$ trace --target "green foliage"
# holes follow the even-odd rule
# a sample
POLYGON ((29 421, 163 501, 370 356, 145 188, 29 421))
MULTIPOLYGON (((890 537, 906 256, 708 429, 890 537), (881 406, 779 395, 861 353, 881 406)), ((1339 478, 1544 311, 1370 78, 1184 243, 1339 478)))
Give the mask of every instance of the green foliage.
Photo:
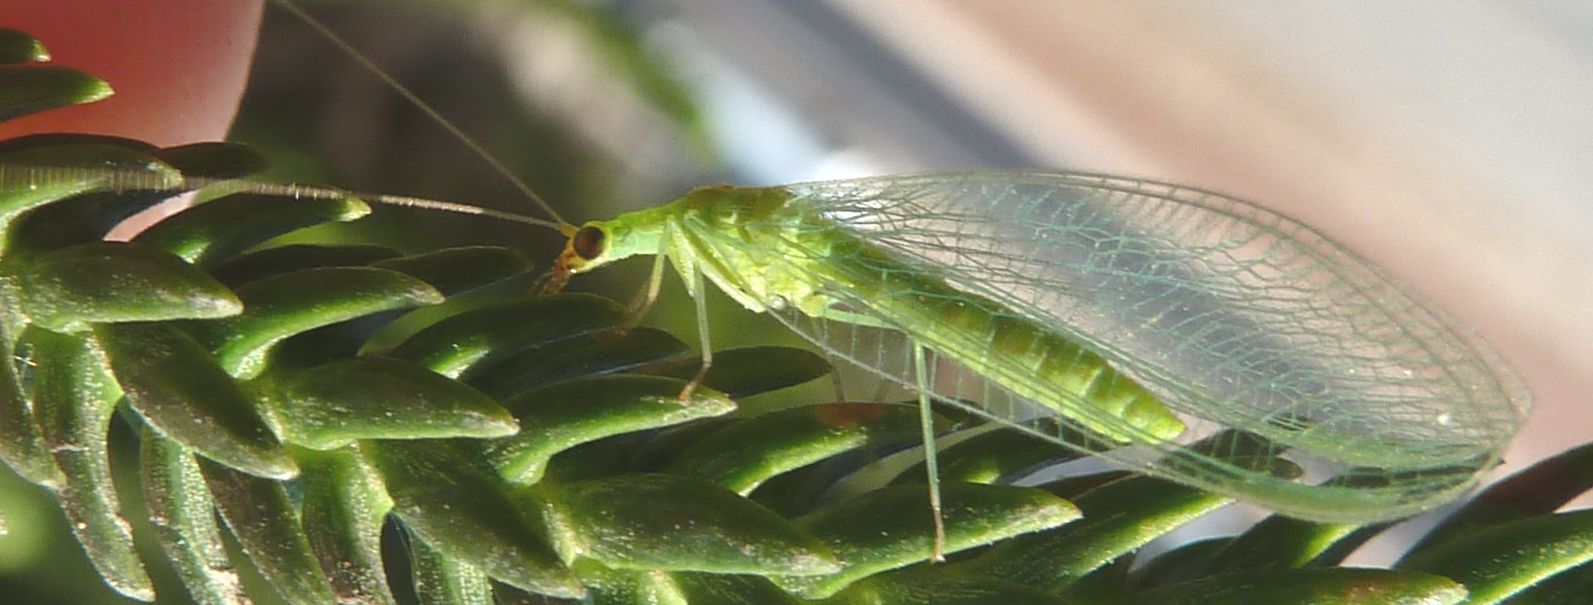
MULTIPOLYGON (((353 220, 371 211, 360 199, 293 199, 245 193, 220 197, 177 215, 125 244, 98 241, 115 218, 186 190, 189 177, 239 176, 262 166, 248 150, 220 143, 165 149, 104 137, 52 136, 0 144, 0 353, 0 456, 19 476, 51 493, 104 584, 130 598, 225 603, 275 596, 290 603, 486 603, 491 602, 718 603, 1564 603, 1583 602, 1593 577, 1593 513, 1552 511, 1593 484, 1588 445, 1496 485, 1417 545, 1392 570, 1333 568, 1345 554, 1382 530, 1269 518, 1237 537, 1195 543, 1137 562, 1143 545, 1227 503, 1222 497, 1147 477, 1110 472, 1068 476, 1034 488, 1010 485, 1028 470, 1077 458, 1077 454, 1007 432, 991 432, 961 418, 937 418, 938 431, 974 431, 943 453, 947 563, 931 563, 933 540, 921 469, 884 474, 853 495, 826 496, 837 481, 893 450, 918 446, 917 411, 901 404, 826 403, 735 417, 738 400, 825 377, 831 370, 820 357, 794 348, 758 347, 719 352, 703 386, 680 396, 699 361, 670 333, 630 325, 622 305, 591 295, 525 296, 535 268, 515 251, 477 246, 405 256, 378 246, 306 243, 274 246, 271 239, 322 222, 353 220), (160 557, 139 556, 129 517, 142 510, 160 557), (117 493, 112 467, 134 459, 138 489, 117 493), (145 565, 175 570, 179 585, 157 585, 145 565), (112 447, 123 424, 136 433, 137 449, 112 447)), ((97 99, 106 88, 84 74, 30 65, 46 56, 31 38, 0 30, 0 116, 97 99)), ((1258 457, 1255 464, 1291 473, 1287 462, 1258 457)))

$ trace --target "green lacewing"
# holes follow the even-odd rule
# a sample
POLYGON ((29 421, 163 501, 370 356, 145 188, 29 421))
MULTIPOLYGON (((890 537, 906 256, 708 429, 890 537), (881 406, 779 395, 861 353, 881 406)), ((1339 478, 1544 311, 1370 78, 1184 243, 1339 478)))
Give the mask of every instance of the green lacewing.
MULTIPOLYGON (((1516 376, 1480 338, 1362 257, 1304 224, 1242 200, 1166 183, 1086 173, 973 172, 863 178, 762 188, 706 187, 668 204, 576 226, 557 218, 545 220, 414 198, 360 194, 375 202, 484 214, 557 229, 569 238, 547 281, 555 291, 570 277, 631 256, 654 255, 653 293, 667 261, 682 276, 697 305, 706 358, 707 320, 700 301, 709 282, 749 309, 769 313, 829 354, 920 394, 926 409, 930 400, 1162 477, 1260 504, 1285 514, 1318 521, 1367 522, 1400 518, 1438 505, 1469 489, 1495 463, 1530 409, 1530 396, 1516 376), (1273 473, 1257 459, 1277 455, 1305 469, 1301 480, 1273 473)), ((450 129, 451 125, 320 25, 279 0, 450 129)), ((342 197, 343 191, 230 182, 229 187, 263 193, 342 197)))
POLYGON ((1527 413, 1530 398, 1514 375, 1479 338, 1358 255, 1301 223, 1241 200, 1175 185, 1096 174, 978 172, 865 178, 764 188, 706 187, 667 205, 588 223, 574 231, 555 266, 555 281, 634 255, 666 257, 700 301, 705 278, 748 309, 770 313, 825 351, 943 403, 1129 466, 1316 521, 1363 522, 1396 518, 1431 508, 1467 489, 1496 461, 1527 413), (1306 481, 1275 475, 1256 463, 1258 456, 1280 455, 1306 469, 1306 481), (1185 448, 1229 428, 1253 434, 1185 448), (1239 444, 1258 435, 1265 443, 1261 452, 1239 444))
MULTIPOLYGON (((412 198, 359 194, 370 201, 476 213, 561 229, 569 239, 550 273, 553 290, 575 275, 636 255, 654 255, 656 282, 667 258, 700 306, 707 282, 753 311, 768 312, 826 352, 947 405, 1147 472, 1263 505, 1289 515, 1320 521, 1363 522, 1400 518, 1441 504, 1474 484, 1497 460, 1529 410, 1530 398, 1519 380, 1483 341, 1363 258, 1299 222, 1244 201, 1176 185, 1086 173, 975 172, 863 178, 763 188, 705 187, 665 205, 579 226, 412 198), (1303 482, 1256 467, 1257 451, 1234 442, 1185 446, 1235 428, 1266 440, 1264 455, 1280 455, 1307 470, 1303 482)), ((279 195, 344 196, 344 192, 298 186, 228 181, 227 188, 279 195)))

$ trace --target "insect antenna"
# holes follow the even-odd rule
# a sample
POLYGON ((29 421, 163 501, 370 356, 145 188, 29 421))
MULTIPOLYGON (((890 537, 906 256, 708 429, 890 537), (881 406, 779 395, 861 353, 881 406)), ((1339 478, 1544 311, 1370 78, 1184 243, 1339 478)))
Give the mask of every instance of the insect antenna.
POLYGON ((0 166, 0 185, 15 187, 29 187, 41 183, 64 182, 98 182, 107 189, 118 190, 182 191, 204 188, 217 194, 248 193, 282 197, 318 199, 339 199, 353 197, 371 203, 487 217, 553 229, 567 234, 575 230, 570 224, 462 203, 400 195, 352 191, 329 187, 292 183, 278 183, 229 178, 185 176, 173 183, 167 175, 133 168, 77 167, 14 164, 0 166))
MULTIPOLYGON (((564 233, 573 233, 575 227, 564 220, 554 208, 523 180, 481 145, 432 106, 390 75, 331 29, 289 0, 271 0, 277 5, 293 15, 321 35, 358 64, 444 129, 534 203, 554 220, 531 224, 547 224, 564 233)), ((451 211, 449 207, 473 207, 445 202, 439 203, 401 196, 386 196, 396 201, 392 202, 375 199, 371 201, 396 205, 451 211)), ((524 222, 527 217, 477 208, 481 211, 464 213, 494 216, 524 222)))
POLYGON ((188 184, 230 191, 299 198, 330 199, 353 197, 372 203, 480 216, 549 228, 564 232, 569 225, 561 221, 556 222, 529 216, 462 203, 401 195, 347 191, 333 188, 289 183, 275 183, 234 180, 200 179, 187 179, 188 184))

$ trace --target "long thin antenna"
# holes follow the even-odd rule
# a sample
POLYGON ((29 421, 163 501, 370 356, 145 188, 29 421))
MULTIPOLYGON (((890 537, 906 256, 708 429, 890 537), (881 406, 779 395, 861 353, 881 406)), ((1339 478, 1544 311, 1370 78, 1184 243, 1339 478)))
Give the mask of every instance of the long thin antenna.
POLYGON ((544 219, 467 204, 400 195, 347 191, 331 188, 288 183, 255 182, 255 181, 190 178, 185 181, 189 186, 219 187, 225 190, 276 196, 301 198, 330 199, 353 197, 366 201, 386 205, 415 208, 481 216, 550 228, 565 233, 570 226, 566 223, 549 221, 544 219))
MULTIPOLYGON (((557 211, 527 184, 472 138, 425 101, 419 97, 325 25, 300 8, 290 0, 272 0, 276 4, 294 15, 326 38, 365 69, 435 121, 535 203, 555 221, 555 226, 562 231, 570 230, 571 225, 560 216, 557 211)), ((478 214, 488 215, 486 211, 478 214)))
POLYGON ((487 217, 554 229, 568 234, 575 228, 569 224, 466 204, 400 195, 348 191, 334 188, 300 184, 263 182, 240 179, 186 176, 146 169, 103 167, 70 167, 10 165, 0 167, 0 187, 19 189, 32 189, 48 183, 78 183, 85 190, 125 190, 176 191, 210 188, 221 193, 249 193, 272 196, 319 199, 357 198, 367 202, 395 206, 416 208, 487 217))

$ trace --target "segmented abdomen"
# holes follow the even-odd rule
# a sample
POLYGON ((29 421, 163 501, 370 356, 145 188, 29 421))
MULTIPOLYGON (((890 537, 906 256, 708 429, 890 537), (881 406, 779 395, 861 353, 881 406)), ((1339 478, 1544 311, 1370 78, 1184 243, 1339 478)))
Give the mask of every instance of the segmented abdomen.
POLYGON ((828 246, 832 261, 809 271, 823 271, 833 290, 852 293, 847 302, 857 312, 877 317, 909 334, 916 342, 1024 398, 1030 399, 1093 431, 1119 441, 1158 443, 1180 435, 1185 426, 1171 411, 1135 381, 1113 368, 1101 357, 1034 320, 1022 316, 990 299, 954 289, 942 280, 927 276, 868 244, 831 231, 830 237, 842 238, 828 246), (846 262, 833 262, 838 256, 846 262))
MULTIPOLYGON (((739 300, 760 301, 766 309, 786 300, 810 313, 825 314, 823 309, 839 304, 829 319, 846 321, 846 314, 900 329, 916 343, 954 361, 1017 396, 1038 403, 1077 424, 1118 442, 1160 443, 1181 434, 1185 425, 1141 385, 1108 365, 1104 359, 1039 322, 1020 315, 996 301, 952 288, 942 279, 897 258, 822 217, 797 206, 782 205, 788 198, 762 190, 751 190, 742 197, 731 197, 703 207, 680 225, 704 271, 739 300)), ((869 361, 840 350, 835 352, 868 366, 869 361)), ((821 346, 831 346, 822 336, 808 333, 821 346)), ((912 376, 895 376, 910 386, 912 376)), ((875 368, 892 375, 897 368, 875 368)))

